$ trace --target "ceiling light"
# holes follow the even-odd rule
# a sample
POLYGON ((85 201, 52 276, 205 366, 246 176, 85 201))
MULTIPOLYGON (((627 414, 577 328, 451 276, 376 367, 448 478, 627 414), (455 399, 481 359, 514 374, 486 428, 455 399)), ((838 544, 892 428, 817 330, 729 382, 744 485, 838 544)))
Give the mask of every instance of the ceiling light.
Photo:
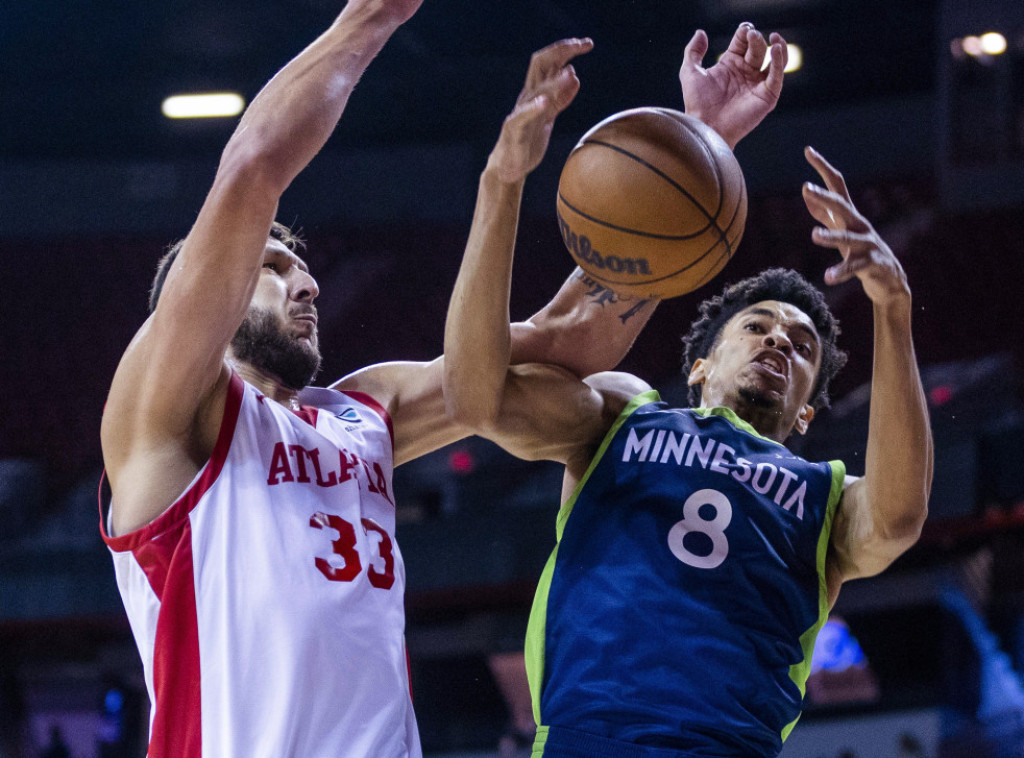
POLYGON ((232 117, 241 113, 245 106, 245 101, 238 93, 220 92, 169 96, 163 101, 162 112, 166 117, 174 119, 205 118, 232 117))
POLYGON ((975 56, 981 55, 983 51, 982 46, 981 39, 973 34, 964 38, 962 43, 963 49, 968 55, 975 56))
MULTIPOLYGON (((784 72, 787 73, 798 70, 802 67, 802 48, 798 45, 787 42, 787 63, 784 72)), ((767 69, 771 61, 770 48, 763 61, 761 69, 763 71, 767 69)), ((716 60, 721 60, 725 53, 719 54, 716 60)))
POLYGON ((1007 48, 1007 42, 1005 37, 1001 34, 997 32, 989 32, 982 35, 980 39, 981 50, 985 53, 991 55, 998 55, 1004 53, 1007 48))

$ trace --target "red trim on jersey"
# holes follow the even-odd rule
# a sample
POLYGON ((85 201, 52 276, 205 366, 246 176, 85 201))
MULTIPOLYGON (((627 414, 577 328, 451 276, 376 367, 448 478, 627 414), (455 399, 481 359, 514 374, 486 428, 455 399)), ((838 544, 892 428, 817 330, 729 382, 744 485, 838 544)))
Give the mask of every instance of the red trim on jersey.
POLYGON ((101 535, 110 549, 119 552, 130 550, 160 602, 153 652, 154 715, 148 758, 202 757, 201 695, 198 626, 190 513, 217 479, 224 465, 235 431, 246 386, 237 374, 231 373, 219 435, 209 460, 194 483, 163 513, 148 525, 125 535, 110 537, 106 531, 101 494, 101 535))
MULTIPOLYGON (((161 600, 153 654, 154 716, 147 758, 202 758, 201 679, 194 569, 190 520, 184 519, 175 549, 165 569, 164 595, 161 600)), ((135 556, 146 571, 144 550, 135 550, 135 556)), ((147 571, 151 583, 154 577, 147 571)))
POLYGON ((371 396, 362 392, 354 391, 339 390, 340 393, 349 397, 366 406, 378 414, 384 421, 388 429, 392 444, 392 454, 394 451, 394 432, 392 420, 386 409, 381 405, 371 396))
POLYGON ((297 410, 292 410, 291 412, 303 420, 315 429, 318 416, 318 409, 313 406, 307 406, 303 405, 297 410))
POLYGON ((403 638, 403 647, 405 654, 407 673, 407 678, 409 685, 409 690, 410 702, 413 702, 413 691, 411 679, 412 676, 411 671, 411 662, 408 649, 403 638))
POLYGON ((189 514, 218 477, 226 460, 239 414, 245 385, 238 375, 232 371, 219 436, 209 460, 194 483, 165 511, 148 525, 127 534, 112 537, 107 534, 103 516, 103 502, 100 503, 101 534, 108 547, 116 552, 133 551, 143 547, 146 551, 153 549, 166 554, 163 566, 148 560, 139 564, 145 569, 148 563, 152 568, 146 572, 155 593, 160 597, 167 570, 166 562, 169 558, 174 546, 168 533, 182 521, 187 521, 189 514))

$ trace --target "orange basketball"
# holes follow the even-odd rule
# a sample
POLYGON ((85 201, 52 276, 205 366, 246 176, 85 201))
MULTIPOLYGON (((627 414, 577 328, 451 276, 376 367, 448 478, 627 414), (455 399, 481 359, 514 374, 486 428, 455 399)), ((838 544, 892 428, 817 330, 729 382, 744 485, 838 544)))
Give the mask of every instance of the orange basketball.
POLYGON ((691 292, 712 279, 731 258, 743 234, 747 209, 745 181, 738 163, 725 141, 711 128, 695 118, 670 109, 648 107, 625 111, 611 116, 589 130, 571 152, 561 173, 556 209, 563 240, 577 263, 594 279, 623 296, 668 298, 691 292))

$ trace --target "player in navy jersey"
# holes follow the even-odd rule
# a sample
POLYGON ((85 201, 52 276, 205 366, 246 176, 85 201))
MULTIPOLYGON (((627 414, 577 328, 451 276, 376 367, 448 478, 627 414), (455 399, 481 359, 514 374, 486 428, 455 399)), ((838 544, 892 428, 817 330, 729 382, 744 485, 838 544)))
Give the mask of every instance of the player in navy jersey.
MULTIPOLYGON (((847 477, 841 461, 814 463, 793 454, 782 444, 794 432, 802 434, 828 400, 828 384, 845 359, 836 346, 838 327, 820 292, 795 272, 775 268, 727 288, 703 304, 686 340, 685 374, 691 387, 693 408, 668 408, 645 382, 628 374, 606 372, 580 380, 561 369, 542 365, 510 366, 507 312, 517 206, 500 199, 515 196, 544 153, 547 135, 538 128, 513 143, 519 151, 494 150, 489 161, 492 203, 482 196, 447 317, 445 391, 450 415, 522 458, 560 460, 566 467, 554 549, 538 585, 527 640, 527 666, 537 725, 535 758, 743 758, 776 756, 800 714, 814 640, 844 581, 879 573, 917 540, 925 518, 933 463, 931 434, 911 337, 911 293, 898 259, 853 204, 841 174, 809 147, 804 154, 826 186, 804 185, 803 197, 814 220, 813 242, 839 252, 842 259, 826 271, 827 285, 858 278, 875 311, 875 353, 865 477, 847 477)), ((735 41, 724 59, 756 78, 761 60, 735 41)), ((681 77, 694 76, 707 45, 699 35, 689 45, 681 77)), ((686 109, 721 83, 696 75, 686 109)), ((782 59, 775 41, 772 66, 782 59)), ((732 147, 736 136, 722 133, 732 147)))

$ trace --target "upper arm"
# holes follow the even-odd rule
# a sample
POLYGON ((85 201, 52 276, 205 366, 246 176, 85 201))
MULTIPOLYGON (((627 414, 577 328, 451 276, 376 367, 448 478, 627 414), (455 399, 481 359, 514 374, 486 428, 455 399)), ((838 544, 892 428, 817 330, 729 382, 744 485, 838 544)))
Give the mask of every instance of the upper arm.
POLYGON ((446 413, 442 388, 443 361, 442 357, 428 363, 412 362, 382 363, 356 371, 332 385, 333 389, 365 392, 381 404, 392 417, 395 437, 395 466, 473 434, 478 434, 495 442, 514 455, 526 459, 546 459, 566 462, 582 447, 600 439, 630 397, 650 387, 631 375, 610 372, 596 375, 584 382, 565 370, 556 367, 530 364, 511 367, 507 376, 500 410, 496 420, 486 428, 472 429, 451 420, 446 413))
POLYGON ((501 406, 496 419, 487 427, 476 431, 516 456, 528 460, 551 460, 568 464, 596 446, 631 397, 649 388, 644 382, 628 374, 609 372, 593 375, 583 382, 570 372, 559 367, 536 364, 524 364, 511 367, 507 375, 501 406))
POLYGON ((429 362, 398 361, 378 364, 361 369, 348 375, 332 385, 333 389, 365 392, 372 397, 386 409, 393 421, 396 466, 426 454, 469 435, 469 430, 451 420, 446 413, 442 388, 443 357, 429 362))
POLYGON ((104 461, 116 499, 115 518, 123 528, 148 522, 172 502, 211 453, 221 418, 230 370, 225 365, 225 350, 244 316, 252 296, 276 203, 274 192, 227 150, 218 175, 199 215, 167 277, 156 310, 140 328, 123 355, 114 376, 104 411, 101 434, 104 461))
POLYGON ((830 538, 830 555, 839 581, 871 576, 880 573, 916 542, 920 534, 920 524, 888 525, 884 517, 885 503, 871 503, 866 478, 846 476, 843 493, 837 510, 830 538))

